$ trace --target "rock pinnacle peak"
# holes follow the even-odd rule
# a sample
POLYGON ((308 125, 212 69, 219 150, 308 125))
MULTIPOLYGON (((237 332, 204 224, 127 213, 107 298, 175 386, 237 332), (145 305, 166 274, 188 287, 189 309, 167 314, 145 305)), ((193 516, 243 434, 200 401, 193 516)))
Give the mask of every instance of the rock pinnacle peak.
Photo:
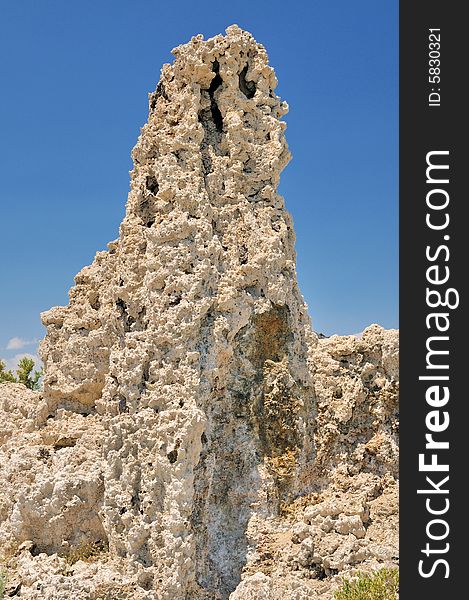
POLYGON ((309 319, 296 281, 293 226, 277 188, 280 174, 290 157, 284 137, 286 105, 274 93, 276 79, 264 48, 238 26, 230 26, 226 34, 204 41, 198 36, 174 50, 174 65, 165 65, 155 92, 149 96, 149 116, 132 154, 134 162, 126 213, 118 239, 77 275, 68 306, 53 309, 41 315, 48 331, 40 349, 45 366, 44 393, 52 406, 107 417, 104 529, 109 530, 108 543, 119 553, 145 565, 156 565, 161 575, 181 586, 196 585, 225 595, 236 587, 247 550, 246 526, 255 513, 276 513, 287 486, 293 485, 300 464, 312 451, 307 433, 313 410, 312 387, 307 362, 309 319), (158 507, 171 504, 174 526, 164 529, 165 546, 157 548, 162 531, 158 507), (136 484, 139 489, 140 511, 130 505, 121 512, 136 484), (194 504, 206 503, 204 514, 194 512, 194 504), (127 463, 131 469, 124 477, 119 466, 127 463), (217 491, 205 498, 208 486, 217 491))

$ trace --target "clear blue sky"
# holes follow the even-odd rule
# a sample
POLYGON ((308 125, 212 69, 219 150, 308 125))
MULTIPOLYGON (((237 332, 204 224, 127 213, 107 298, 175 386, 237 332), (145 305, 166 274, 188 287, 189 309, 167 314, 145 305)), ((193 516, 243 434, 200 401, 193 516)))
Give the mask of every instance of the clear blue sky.
POLYGON ((149 0, 11 0, 0 3, 0 120, 1 220, 0 253, 3 272, 0 299, 0 356, 11 362, 22 352, 35 353, 36 341, 44 336, 38 312, 65 303, 74 275, 117 235, 129 187, 130 152, 147 117, 147 93, 155 89, 162 63, 172 61, 171 49, 199 32, 210 38, 234 22, 251 32, 266 47, 280 82, 276 92, 289 103, 287 137, 293 158, 283 175, 280 189, 296 224, 299 283, 309 307, 315 330, 330 334, 356 333, 374 321, 388 328, 398 326, 397 306, 398 88, 398 0, 312 0, 299 2, 184 0, 176 2, 149 0))

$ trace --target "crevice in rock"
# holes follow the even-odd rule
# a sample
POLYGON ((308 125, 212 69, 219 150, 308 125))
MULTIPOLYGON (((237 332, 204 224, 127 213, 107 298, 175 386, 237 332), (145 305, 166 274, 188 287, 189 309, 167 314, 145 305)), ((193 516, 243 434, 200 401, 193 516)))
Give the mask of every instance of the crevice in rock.
POLYGON ((90 305, 93 309, 97 311, 100 307, 101 305, 99 299, 99 294, 96 292, 94 292, 90 294, 89 299, 90 305))
POLYGON ((147 325, 147 320, 145 319, 146 315, 146 307, 142 307, 142 309, 138 312, 134 330, 142 330, 146 329, 147 325))
POLYGON ((162 97, 166 100, 169 100, 164 84, 160 81, 157 86, 155 93, 156 98, 162 97))
POLYGON ((223 128, 223 119, 217 103, 215 99, 215 91, 221 86, 223 82, 221 77, 219 73, 219 64, 216 59, 213 64, 213 69, 215 76, 212 80, 209 89, 209 95, 211 103, 210 108, 212 119, 218 132, 222 134, 223 128))
POLYGON ((131 507, 135 509, 136 511, 140 511, 140 483, 137 490, 134 493, 131 498, 131 507))
POLYGON ((152 226, 155 222, 156 216, 151 206, 150 200, 147 198, 142 202, 140 203, 138 211, 138 215, 141 220, 143 225, 148 228, 152 226))
POLYGON ((256 90, 256 85, 254 81, 246 81, 246 77, 248 69, 248 64, 242 69, 239 75, 239 87, 242 93, 249 99, 253 98, 255 94, 256 90))
POLYGON ((156 107, 158 99, 162 97, 164 100, 169 101, 169 97, 168 96, 164 84, 161 80, 157 86, 155 92, 150 94, 149 101, 150 111, 153 112, 156 107))
POLYGON ((125 413, 129 412, 126 399, 123 395, 120 395, 118 399, 118 408, 120 413, 125 413))
MULTIPOLYGON (((244 356, 249 360, 256 374, 249 377, 243 389, 237 389, 233 396, 238 398, 238 404, 232 413, 239 419, 246 419, 254 432, 258 445, 258 450, 276 483, 278 508, 297 471, 299 457, 303 449, 303 436, 300 424, 309 407, 303 406, 307 396, 290 371, 289 357, 294 340, 292 329, 290 310, 287 306, 272 305, 270 309, 253 317, 250 323, 240 330, 235 339, 235 346, 240 349, 244 348, 244 356)), ((239 382, 243 380, 238 376, 239 382)))
POLYGON ((142 331, 146 329, 147 323, 145 318, 146 316, 146 308, 144 307, 138 312, 136 316, 132 315, 126 303, 122 298, 117 298, 116 304, 123 322, 124 332, 137 331, 142 331))
POLYGON ((128 312, 128 308, 126 303, 122 298, 117 298, 116 305, 120 313, 121 318, 123 322, 123 327, 125 332, 131 332, 131 327, 135 320, 128 312))
POLYGON ((137 210, 137 214, 145 227, 151 227, 154 223, 156 219, 156 212, 153 197, 157 195, 159 191, 159 184, 157 180, 154 176, 147 176, 146 179, 144 191, 145 197, 139 204, 137 210))
POLYGON ((202 157, 204 176, 212 172, 212 162, 209 147, 212 147, 216 155, 221 155, 220 144, 221 144, 223 129, 223 118, 218 106, 215 96, 215 92, 219 89, 223 82, 219 72, 219 64, 216 59, 212 64, 212 69, 215 74, 208 89, 201 90, 202 96, 209 102, 209 106, 200 110, 198 118, 204 129, 204 139, 201 144, 200 148, 202 157))
POLYGON ((149 378, 150 362, 146 362, 143 367, 142 376, 142 381, 143 387, 145 387, 149 380, 149 378))
POLYGON ((248 260, 248 250, 245 244, 244 244, 240 246, 239 257, 239 261, 240 265, 242 265, 247 264, 248 260))
POLYGON ((289 318, 289 309, 285 306, 273 306, 270 310, 255 316, 254 319, 255 337, 253 341, 252 360, 261 376, 264 363, 268 360, 279 362, 286 354, 288 349, 287 346, 292 340, 292 334, 289 328, 288 320, 289 318))

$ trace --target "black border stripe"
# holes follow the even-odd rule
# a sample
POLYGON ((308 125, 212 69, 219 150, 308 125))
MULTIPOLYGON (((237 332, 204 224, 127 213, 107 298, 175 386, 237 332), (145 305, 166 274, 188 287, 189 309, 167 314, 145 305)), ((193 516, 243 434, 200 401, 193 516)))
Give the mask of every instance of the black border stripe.
MULTIPOLYGON (((469 235, 464 217, 469 200, 467 191, 463 189, 466 177, 466 140, 467 121, 463 88, 467 88, 467 25, 462 14, 464 3, 427 1, 423 2, 400 2, 400 315, 401 345, 400 354, 401 376, 401 524, 400 531, 401 553, 401 577, 400 596, 403 600, 464 598, 467 594, 466 573, 469 507, 467 496, 469 423, 467 413, 469 395, 464 379, 468 370, 465 339, 469 331, 467 307, 468 252, 465 243, 469 235), (445 407, 438 408, 441 419, 445 410, 449 413, 450 424, 447 430, 433 436, 436 440, 449 440, 450 449, 437 451, 438 461, 449 464, 449 472, 419 472, 418 455, 425 452, 426 416, 433 409, 426 401, 426 388, 439 383, 419 379, 419 375, 449 375, 450 399, 445 407), (447 341, 433 342, 448 350, 449 354, 440 356, 440 362, 448 364, 449 370, 428 370, 426 360, 428 338, 437 334, 433 319, 431 329, 427 328, 426 317, 430 312, 448 312, 450 323, 447 341), (451 199, 447 210, 451 221, 444 231, 432 231, 426 224, 426 194, 433 188, 445 188, 451 199), (435 150, 449 150, 449 183, 438 186, 426 182, 426 154, 435 150), (437 509, 444 506, 444 497, 449 497, 450 509, 440 517, 448 522, 450 532, 445 540, 433 541, 427 537, 426 526, 438 516, 427 513, 426 502, 427 497, 436 498, 431 506, 437 509), (456 309, 429 308, 426 301, 426 287, 443 291, 450 287, 459 291, 460 305, 456 309), (429 28, 440 29, 440 82, 434 85, 429 82, 429 28), (430 488, 425 478, 428 474, 436 483, 449 473, 449 495, 417 495, 417 489, 430 488), (447 284, 429 285, 426 273, 428 267, 436 264, 441 274, 448 265, 451 275, 447 284), (446 567, 440 563, 431 577, 425 578, 418 574, 419 561, 423 559, 423 570, 428 573, 440 557, 449 564, 449 578, 445 578, 446 567), (431 262, 425 255, 427 245, 433 257, 439 245, 447 245, 450 252, 449 260, 445 262, 446 251, 441 250, 438 258, 431 262), (441 106, 429 106, 428 97, 432 87, 440 88, 441 106), (449 543, 448 552, 426 556, 422 551, 428 542, 432 549, 442 549, 449 543)), ((430 531, 436 535, 443 534, 445 526, 432 524, 430 531)), ((426 463, 434 451, 426 450, 426 463)), ((434 212, 442 218, 445 211, 434 212)))

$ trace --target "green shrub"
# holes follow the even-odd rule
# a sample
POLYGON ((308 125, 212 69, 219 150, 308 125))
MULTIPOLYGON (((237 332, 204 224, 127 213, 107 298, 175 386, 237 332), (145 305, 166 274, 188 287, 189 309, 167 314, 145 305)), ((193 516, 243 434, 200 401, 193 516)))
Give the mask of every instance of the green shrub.
POLYGON ((10 382, 15 383, 21 383, 30 389, 35 390, 39 389, 40 385, 39 381, 42 375, 42 369, 33 373, 34 365, 34 360, 28 357, 23 357, 18 364, 18 368, 16 371, 17 377, 14 376, 11 370, 5 370, 6 366, 4 362, 0 360, 0 383, 10 382))
POLYGON ((109 547, 107 543, 102 541, 92 542, 88 542, 82 541, 80 545, 70 551, 65 557, 65 559, 68 565, 73 565, 80 560, 87 562, 91 562, 94 560, 99 559, 101 555, 109 551, 109 547))
POLYGON ((382 569, 372 574, 361 574, 355 579, 344 581, 341 589, 335 592, 335 600, 398 600, 399 584, 399 573, 397 569, 382 569))
POLYGON ((11 370, 5 370, 6 366, 4 362, 0 360, 0 383, 11 382, 17 382, 17 380, 13 374, 11 370))
POLYGON ((0 600, 3 600, 7 581, 7 574, 4 570, 0 571, 0 600))

